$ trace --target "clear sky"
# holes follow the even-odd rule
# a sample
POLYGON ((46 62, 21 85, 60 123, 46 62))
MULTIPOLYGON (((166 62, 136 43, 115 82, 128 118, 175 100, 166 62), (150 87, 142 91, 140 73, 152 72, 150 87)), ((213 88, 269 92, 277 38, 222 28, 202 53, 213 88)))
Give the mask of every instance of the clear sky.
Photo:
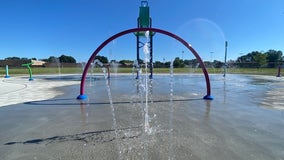
MULTIPOLYGON (((87 61, 93 52, 101 43, 114 34, 124 30, 137 27, 137 19, 139 12, 140 0, 22 0, 0 0, 0 59, 16 56, 21 57, 42 59, 51 56, 59 56, 63 54, 72 56, 79 62, 87 61)), ((235 59, 240 56, 248 53, 252 51, 266 51, 270 49, 280 50, 284 52, 284 0, 172 0, 148 0, 152 22, 152 27, 163 29, 178 35, 192 45, 192 46, 200 55, 203 60, 210 60, 214 59, 223 60, 225 51, 224 43, 228 40, 228 59, 235 59)), ((170 60, 176 57, 187 59, 192 59, 194 58, 190 52, 178 42, 169 37, 157 33, 154 37, 154 61, 170 60)), ((136 55, 136 40, 134 34, 130 34, 117 39, 105 47, 99 54, 109 58, 120 60, 125 59, 134 60, 136 55)))

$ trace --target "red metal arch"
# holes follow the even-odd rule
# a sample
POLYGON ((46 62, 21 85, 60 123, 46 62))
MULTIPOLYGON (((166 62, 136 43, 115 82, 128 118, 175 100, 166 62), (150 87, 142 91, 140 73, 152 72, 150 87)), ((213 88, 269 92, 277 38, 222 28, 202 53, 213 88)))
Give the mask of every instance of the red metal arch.
POLYGON ((93 53, 86 64, 82 75, 80 89, 80 95, 76 98, 79 99, 86 99, 87 97, 84 93, 84 87, 85 81, 87 74, 89 68, 91 64, 94 60, 96 56, 100 51, 103 48, 109 43, 115 39, 119 37, 130 33, 143 32, 147 31, 159 33, 170 36, 171 37, 179 41, 180 42, 192 52, 198 61, 202 69, 204 74, 207 87, 207 95, 203 97, 206 99, 212 100, 213 98, 211 95, 211 90, 209 76, 204 64, 202 60, 196 51, 192 48, 190 44, 189 44, 184 40, 178 36, 174 34, 167 31, 155 28, 134 28, 132 29, 126 30, 116 34, 109 38, 100 45, 93 53))

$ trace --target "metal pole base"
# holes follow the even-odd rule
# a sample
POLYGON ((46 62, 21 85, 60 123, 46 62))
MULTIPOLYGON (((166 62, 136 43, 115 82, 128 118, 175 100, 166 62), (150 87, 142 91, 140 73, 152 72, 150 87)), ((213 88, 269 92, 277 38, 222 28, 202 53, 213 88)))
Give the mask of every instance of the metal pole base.
POLYGON ((77 98, 77 99, 81 100, 85 100, 89 97, 88 96, 84 94, 80 94, 77 98))
POLYGON ((209 95, 207 95, 203 97, 203 99, 208 100, 213 100, 214 99, 213 96, 209 95))

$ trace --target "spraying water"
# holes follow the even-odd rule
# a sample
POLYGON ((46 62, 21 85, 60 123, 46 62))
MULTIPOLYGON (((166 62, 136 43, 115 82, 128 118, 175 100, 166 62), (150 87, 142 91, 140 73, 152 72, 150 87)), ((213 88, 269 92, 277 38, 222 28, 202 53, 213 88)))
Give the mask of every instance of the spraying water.
POLYGON ((84 70, 85 66, 85 62, 82 62, 80 63, 82 68, 82 73, 84 70))
POLYGON ((105 81, 106 79, 106 84, 108 96, 110 104, 110 106, 112 114, 113 124, 115 135, 117 148, 118 148, 119 155, 119 159, 121 159, 122 153, 120 145, 118 140, 119 140, 118 130, 117 123, 116 119, 114 106, 113 103, 112 96, 111 92, 110 85, 106 69, 103 64, 104 63, 100 62, 97 58, 94 62, 94 65, 97 64, 101 67, 104 75, 105 81))
POLYGON ((146 75, 145 80, 145 106, 144 110, 145 116, 144 131, 149 134, 150 132, 149 118, 148 109, 148 76, 149 78, 148 74, 148 70, 147 72, 148 68, 147 67, 149 59, 148 57, 150 52, 149 47, 149 31, 146 31, 145 33, 146 41, 143 47, 143 51, 145 55, 145 77, 146 75))
POLYGON ((112 112, 113 123, 115 134, 116 140, 116 144, 118 148, 119 155, 119 159, 121 159, 121 148, 118 141, 118 136, 119 138, 118 134, 117 123, 115 114, 115 110, 113 104, 112 97, 111 93, 109 80, 107 75, 106 68, 103 67, 103 69, 102 67, 104 75, 106 82, 107 90, 110 103, 110 107, 112 112))
POLYGON ((170 134, 169 137, 169 143, 170 141, 169 150, 169 158, 167 159, 171 160, 172 159, 173 151, 173 146, 171 142, 172 142, 173 138, 173 123, 172 125, 173 118, 173 59, 170 64, 170 112, 169 117, 170 115, 169 122, 169 129, 170 127, 169 134, 170 134))
POLYGON ((111 65, 115 74, 115 76, 117 76, 118 68, 119 63, 113 61, 112 63, 111 61, 111 65))
POLYGON ((93 63, 96 64, 97 64, 101 67, 104 68, 103 63, 97 59, 95 59, 93 63))
POLYGON ((58 69, 58 76, 61 77, 61 64, 59 58, 54 58, 55 61, 57 65, 58 69))
POLYGON ((91 87, 94 83, 94 71, 95 63, 91 63, 91 72, 90 81, 90 85, 91 87))
MULTIPOLYGON (((138 74, 137 76, 141 74, 140 68, 137 60, 134 60, 133 65, 132 71, 133 77, 135 73, 139 73, 138 74)), ((138 77, 135 78, 138 79, 138 77)))

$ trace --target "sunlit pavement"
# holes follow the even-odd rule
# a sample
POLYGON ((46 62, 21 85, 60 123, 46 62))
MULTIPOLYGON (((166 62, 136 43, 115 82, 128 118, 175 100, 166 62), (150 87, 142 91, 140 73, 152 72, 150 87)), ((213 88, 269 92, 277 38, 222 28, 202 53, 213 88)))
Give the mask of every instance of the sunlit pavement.
POLYGON ((59 91, 55 91, 55 89, 53 88, 64 86, 76 84, 80 84, 79 83, 78 81, 54 81, 52 82, 41 79, 34 78, 34 80, 30 82, 28 77, 24 77, 20 76, 22 77, 18 77, 2 78, 0 80, 0 107, 27 102, 32 101, 42 100, 49 99, 62 94, 63 93, 59 91))
POLYGON ((229 75, 225 78, 220 75, 210 75, 214 101, 202 100, 205 92, 204 77, 200 75, 175 75, 172 85, 169 76, 155 76, 153 81, 149 85, 149 106, 150 133, 143 130, 144 121, 145 97, 141 99, 140 89, 144 87, 139 85, 139 81, 130 76, 120 76, 111 79, 109 83, 101 76, 94 83, 89 80, 85 87, 88 99, 84 101, 76 100, 79 88, 78 76, 76 81, 64 79, 38 78, 31 82, 25 77, 19 77, 1 80, 1 101, 4 94, 9 97, 13 95, 18 104, 0 108, 0 159, 10 160, 51 159, 73 160, 82 159, 207 159, 215 160, 226 159, 237 160, 241 159, 252 160, 258 159, 262 160, 273 159, 283 160, 284 136, 284 114, 280 107, 284 104, 283 98, 284 79, 266 76, 229 75), (108 94, 107 84, 111 85, 111 94, 108 94), (62 85, 77 84, 66 87, 54 88, 62 85), (2 86, 10 86, 15 85, 9 88, 2 90, 2 86), (113 110, 110 106, 110 99, 113 105, 113 110), (58 96, 54 98, 47 98, 55 96, 54 91, 58 96))

